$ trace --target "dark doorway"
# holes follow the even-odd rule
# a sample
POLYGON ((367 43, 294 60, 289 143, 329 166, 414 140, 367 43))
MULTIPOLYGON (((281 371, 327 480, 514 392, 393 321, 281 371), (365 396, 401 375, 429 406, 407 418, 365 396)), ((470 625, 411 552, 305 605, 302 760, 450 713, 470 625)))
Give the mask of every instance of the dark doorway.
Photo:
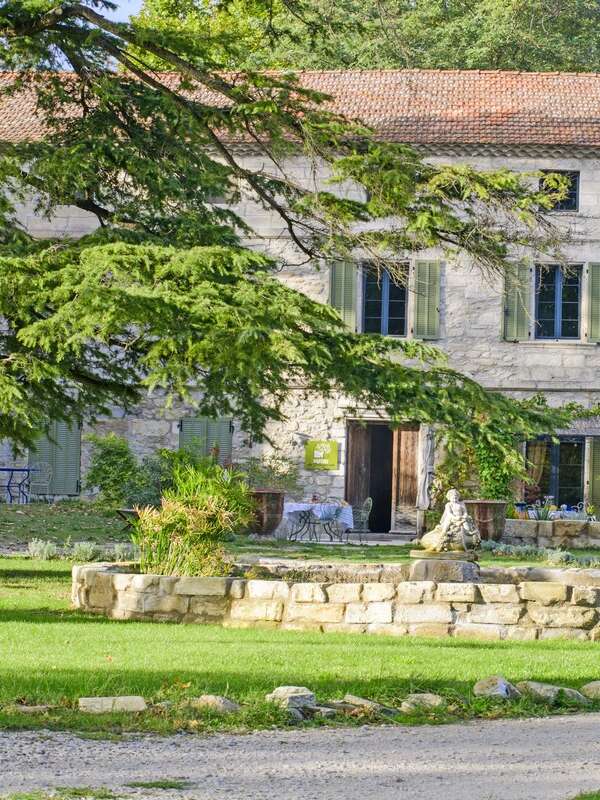
POLYGON ((373 508, 370 519, 370 529, 374 532, 389 532, 391 527, 392 495, 392 470, 393 436, 389 427, 385 425, 370 425, 371 430, 370 487, 370 495, 373 500, 373 508))
POLYGON ((361 505, 368 496, 373 498, 373 508, 369 523, 370 531, 379 533, 390 532, 392 517, 393 434, 392 430, 385 424, 362 423, 352 421, 348 426, 346 477, 346 499, 354 506, 361 505))

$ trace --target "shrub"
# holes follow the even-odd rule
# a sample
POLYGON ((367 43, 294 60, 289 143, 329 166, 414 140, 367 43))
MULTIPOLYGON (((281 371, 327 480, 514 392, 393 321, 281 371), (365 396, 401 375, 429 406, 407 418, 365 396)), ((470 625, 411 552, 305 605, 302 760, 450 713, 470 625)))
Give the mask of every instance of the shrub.
POLYGON ((298 464, 286 457, 275 455, 272 455, 260 458, 251 457, 238 466, 244 474, 251 487, 257 489, 268 489, 284 492, 289 495, 299 495, 303 492, 298 464))
POLYGON ((199 456, 195 455, 192 451, 185 449, 173 451, 162 447, 153 455, 144 457, 132 477, 124 487, 125 503, 129 507, 152 505, 159 506, 161 497, 165 491, 174 488, 174 471, 181 466, 197 466, 204 460, 199 456))
POLYGON ((174 486, 174 470, 181 465, 197 465, 202 459, 189 450, 183 449, 175 451, 162 448, 152 455, 144 457, 138 464, 127 440, 111 432, 105 436, 91 434, 87 438, 92 444, 91 464, 86 476, 85 489, 99 489, 100 493, 99 500, 102 505, 113 508, 121 506, 128 507, 152 505, 157 507, 164 491, 174 486))
POLYGON ((102 504, 113 507, 118 507, 126 504, 126 488, 135 478, 138 467, 136 460, 126 440, 113 433, 109 433, 105 436, 90 434, 85 438, 92 443, 92 450, 90 467, 86 475, 85 488, 89 490, 99 489, 100 493, 99 499, 102 504))
POLYGON ((73 544, 71 552, 71 560, 78 562, 88 562, 98 560, 101 554, 99 549, 94 542, 86 541, 80 541, 73 544))
POLYGON ((131 561, 136 558, 136 548, 131 544, 120 542, 115 544, 113 553, 113 557, 116 562, 122 562, 131 561))
POLYGON ((46 560, 50 560, 57 557, 58 551, 56 544, 51 541, 34 538, 28 542, 28 554, 33 559, 46 560))
POLYGON ((197 466, 179 464, 174 468, 174 487, 164 492, 160 508, 146 507, 139 509, 139 518, 136 523, 133 538, 140 551, 140 565, 142 572, 175 575, 227 575, 232 570, 221 544, 230 535, 248 526, 254 514, 254 507, 250 494, 250 490, 241 473, 226 469, 206 459, 197 466))

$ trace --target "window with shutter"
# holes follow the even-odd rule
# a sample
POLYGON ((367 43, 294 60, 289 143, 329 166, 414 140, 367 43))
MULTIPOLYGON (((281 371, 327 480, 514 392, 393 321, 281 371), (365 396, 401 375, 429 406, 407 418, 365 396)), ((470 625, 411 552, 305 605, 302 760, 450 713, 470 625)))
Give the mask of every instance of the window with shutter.
POLYGON ((588 269, 588 341, 595 342, 600 342, 600 263, 589 263, 588 269))
POLYGON ((352 331, 356 331, 356 296, 357 268, 354 262, 335 261, 330 266, 330 303, 340 314, 348 328, 352 331))
POLYGON ((232 459, 232 436, 233 430, 232 419, 228 417, 213 419, 206 417, 190 417, 182 419, 180 424, 179 447, 186 449, 203 456, 211 455, 216 449, 218 453, 218 462, 224 465, 230 464, 232 459))
POLYGON ((407 302, 407 290, 405 284, 397 283, 387 271, 377 274, 374 270, 365 269, 363 284, 363 323, 362 330, 366 333, 379 333, 383 335, 406 336, 407 302))
POLYGON ((48 434, 40 437, 33 448, 29 452, 29 462, 32 466, 36 463, 48 463, 52 470, 52 477, 50 483, 50 495, 59 495, 74 496, 80 494, 81 458, 81 432, 78 424, 61 421, 55 421, 49 426, 48 434))
POLYGON ((415 265, 415 309, 413 330, 415 337, 423 339, 439 339, 440 331, 441 265, 439 261, 417 261, 415 265))
POLYGON ((600 437, 593 437, 591 440, 590 468, 589 485, 589 502, 595 506, 597 517, 600 512, 600 437))
POLYGON ((528 340, 530 335, 530 304, 532 273, 532 268, 524 263, 515 266, 511 272, 506 274, 504 298, 504 322, 503 331, 504 339, 508 341, 519 341, 528 340))

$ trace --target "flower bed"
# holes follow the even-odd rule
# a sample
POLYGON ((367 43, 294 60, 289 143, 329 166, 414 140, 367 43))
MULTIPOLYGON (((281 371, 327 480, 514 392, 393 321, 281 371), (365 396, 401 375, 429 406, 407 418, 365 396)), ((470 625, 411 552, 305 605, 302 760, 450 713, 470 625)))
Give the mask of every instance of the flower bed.
POLYGON ((259 627, 400 635, 459 636, 486 639, 514 639, 525 640, 559 638, 596 640, 600 638, 600 572, 595 570, 548 570, 529 568, 482 571, 482 583, 454 583, 425 581, 297 582, 220 577, 179 577, 126 573, 121 565, 95 564, 73 567, 73 603, 80 610, 107 615, 111 618, 217 624, 234 627, 259 627))
POLYGON ((502 541, 511 544, 531 544, 541 547, 565 547, 575 549, 595 548, 600 546, 600 522, 589 522, 585 520, 541 520, 507 519, 502 541))

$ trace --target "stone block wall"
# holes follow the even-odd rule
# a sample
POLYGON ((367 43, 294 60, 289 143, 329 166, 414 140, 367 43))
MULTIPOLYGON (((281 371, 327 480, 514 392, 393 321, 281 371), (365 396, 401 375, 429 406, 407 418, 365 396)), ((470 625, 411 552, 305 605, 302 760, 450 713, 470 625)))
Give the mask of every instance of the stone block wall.
POLYGON ((589 522, 582 520, 564 520, 544 521, 513 519, 508 519, 506 524, 502 542, 519 545, 528 544, 540 547, 569 549, 573 550, 594 547, 600 547, 600 522, 589 522))
POLYGON ((105 564, 73 567, 73 604, 79 609, 117 619, 216 624, 231 627, 246 627, 384 634, 395 636, 453 636, 492 640, 527 640, 561 638, 596 641, 600 638, 600 586, 596 576, 590 578, 590 585, 570 585, 561 581, 523 581, 517 584, 443 583, 424 581, 333 583, 293 583, 277 580, 250 580, 234 578, 204 578, 127 574, 105 564))

